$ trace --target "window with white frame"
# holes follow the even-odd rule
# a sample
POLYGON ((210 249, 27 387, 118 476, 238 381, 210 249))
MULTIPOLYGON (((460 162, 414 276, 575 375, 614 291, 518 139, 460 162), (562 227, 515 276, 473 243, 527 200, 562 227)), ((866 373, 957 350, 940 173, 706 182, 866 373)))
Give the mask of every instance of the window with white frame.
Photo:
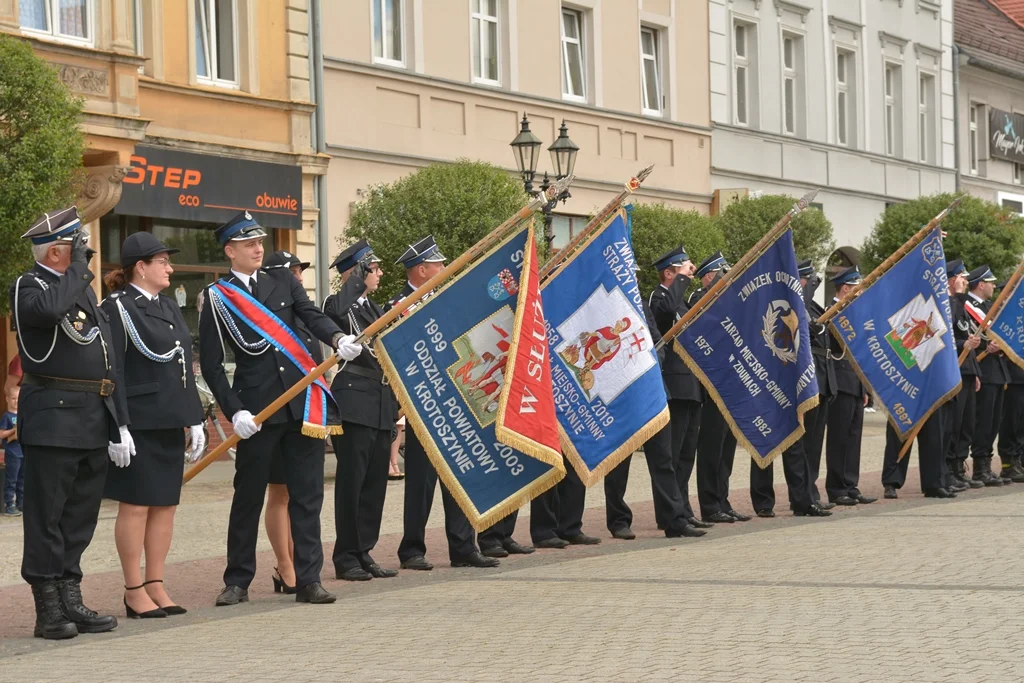
POLYGON ((804 47, 803 36, 793 33, 784 32, 782 36, 783 116, 783 133, 789 135, 805 135, 804 76, 804 47))
POLYGON ((404 0, 372 0, 373 6, 373 24, 374 62, 394 66, 405 67, 404 30, 404 0))
POLYGON ((585 101, 587 96, 586 87, 585 40, 583 15, 580 11, 563 7, 561 15, 561 35, 563 66, 563 96, 567 99, 585 101))
POLYGON ((997 203, 1004 208, 1009 210, 1018 215, 1024 214, 1024 195, 1020 195, 1006 192, 997 192, 997 203))
POLYGON ((736 20, 733 25, 733 119, 735 124, 746 126, 757 126, 758 110, 757 94, 758 90, 757 59, 758 53, 756 24, 736 20))
POLYGON ((232 86, 238 85, 237 63, 237 23, 236 0, 194 0, 195 6, 196 62, 196 77, 201 82, 232 86))
POLYGON ((472 0, 471 23, 472 23, 471 34, 473 66, 473 81, 494 85, 500 85, 499 56, 499 0, 472 0))
POLYGON ((1022 171, 1022 164, 1013 161, 1013 184, 1022 184, 1022 177, 1024 177, 1024 171, 1022 171))
POLYGON ((660 32, 656 29, 642 25, 640 32, 642 76, 641 80, 642 88, 642 105, 643 113, 653 115, 661 115, 663 111, 662 78, 661 45, 660 32))
POLYGON ((919 78, 919 112, 918 116, 919 136, 919 160, 924 163, 935 163, 935 83, 934 74, 920 73, 919 78))
POLYGON ((902 69, 900 65, 890 62, 884 62, 884 113, 885 153, 890 156, 902 156, 902 69))
POLYGON ((21 26, 25 31, 48 34, 59 39, 82 43, 93 44, 93 26, 94 0, 19 0, 19 14, 21 26))
POLYGON ((856 118, 856 86, 857 82, 856 53, 850 50, 839 48, 836 52, 835 72, 836 96, 836 118, 837 144, 844 146, 856 146, 857 123, 856 118))
POLYGON ((972 175, 977 175, 979 172, 979 158, 980 154, 979 139, 979 128, 980 120, 983 115, 983 105, 969 103, 969 170, 972 175))

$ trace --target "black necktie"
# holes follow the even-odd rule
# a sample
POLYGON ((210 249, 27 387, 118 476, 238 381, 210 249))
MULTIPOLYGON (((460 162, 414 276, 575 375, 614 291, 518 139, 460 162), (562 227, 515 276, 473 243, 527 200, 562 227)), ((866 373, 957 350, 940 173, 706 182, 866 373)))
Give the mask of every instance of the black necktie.
POLYGON ((250 287, 251 293, 254 298, 258 298, 257 291, 258 293, 257 284, 257 279, 255 273, 250 279, 250 287))

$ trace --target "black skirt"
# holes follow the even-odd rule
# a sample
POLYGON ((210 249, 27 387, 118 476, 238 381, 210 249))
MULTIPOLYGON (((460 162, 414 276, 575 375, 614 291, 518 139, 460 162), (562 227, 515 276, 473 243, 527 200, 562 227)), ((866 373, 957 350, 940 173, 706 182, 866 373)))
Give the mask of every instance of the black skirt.
POLYGON ((143 506, 175 506, 179 504, 184 467, 185 443, 185 434, 182 428, 155 430, 135 430, 131 432, 137 449, 128 467, 122 468, 110 463, 107 469, 104 496, 128 504, 143 506))

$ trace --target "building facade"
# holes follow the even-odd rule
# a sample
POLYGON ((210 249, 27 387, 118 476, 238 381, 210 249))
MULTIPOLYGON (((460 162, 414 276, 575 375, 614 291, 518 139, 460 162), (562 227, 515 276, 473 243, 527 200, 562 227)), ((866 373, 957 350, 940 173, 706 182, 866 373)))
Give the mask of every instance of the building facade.
MULTIPOLYGON (((172 291, 194 331, 198 328, 195 300, 199 290, 228 268, 211 228, 245 209, 271 230, 267 249, 284 248, 313 261, 317 213, 313 200, 313 178, 326 172, 328 158, 316 155, 311 144, 311 72, 308 0, 0 0, 0 30, 31 42, 37 54, 54 66, 69 89, 84 99, 83 129, 88 147, 83 160, 89 178, 77 202, 98 253, 92 265, 98 275, 119 265, 121 241, 132 232, 144 230, 182 251, 175 258, 172 291)), ((7 335, 6 357, 16 352, 13 335, 7 335)), ((98 277, 97 294, 104 295, 98 277)))
MULTIPOLYGON (((332 162, 326 181, 332 245, 347 223, 350 207, 370 184, 392 182, 422 166, 467 157, 516 171, 511 146, 524 114, 545 148, 553 142, 563 121, 579 149, 571 200, 556 209, 554 246, 564 243, 585 221, 585 216, 605 204, 631 175, 652 162, 656 169, 637 195, 639 200, 708 212, 710 203, 710 139, 707 75, 707 15, 703 2, 664 0, 356 0, 323 3, 325 138, 332 162)), ((542 152, 537 175, 553 171, 547 154, 542 152)))
POLYGON ((800 196, 811 187, 821 187, 816 202, 832 222, 839 252, 829 262, 836 268, 858 261, 860 245, 887 204, 955 188, 952 68, 952 0, 709 0, 711 117, 713 121, 712 185, 724 199, 756 191, 800 196))

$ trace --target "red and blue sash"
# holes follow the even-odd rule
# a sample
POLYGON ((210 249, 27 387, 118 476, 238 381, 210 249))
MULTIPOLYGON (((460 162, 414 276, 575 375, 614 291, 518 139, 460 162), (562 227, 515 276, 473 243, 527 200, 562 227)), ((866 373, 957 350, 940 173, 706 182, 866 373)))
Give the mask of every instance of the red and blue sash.
MULTIPOLYGON (((235 318, 242 321, 282 354, 305 376, 318 366, 308 350, 289 326, 258 301, 247 291, 229 282, 222 280, 211 286, 211 297, 218 297, 235 318)), ((341 425, 327 425, 327 399, 334 400, 329 388, 321 377, 307 387, 302 430, 303 434, 317 438, 343 433, 341 425)))

